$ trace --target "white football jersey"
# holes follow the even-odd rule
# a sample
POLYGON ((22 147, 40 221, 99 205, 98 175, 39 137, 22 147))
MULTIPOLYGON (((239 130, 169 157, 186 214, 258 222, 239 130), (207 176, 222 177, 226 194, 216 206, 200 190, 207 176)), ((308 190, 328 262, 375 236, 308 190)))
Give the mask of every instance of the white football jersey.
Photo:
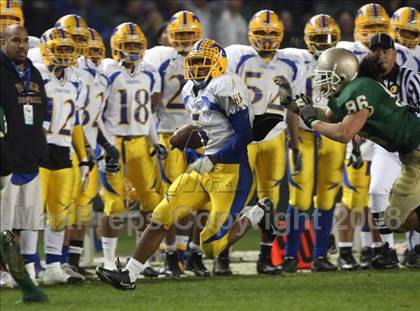
POLYGON ((409 57, 407 63, 404 65, 407 66, 409 68, 418 72, 420 72, 420 47, 418 44, 414 49, 410 49, 409 52, 409 57))
POLYGON ((30 48, 28 52, 28 58, 35 64, 42 64, 43 62, 41 54, 40 49, 39 47, 33 47, 35 48, 30 48))
POLYGON ((230 116, 244 109, 248 108, 250 125, 252 124, 253 118, 250 106, 250 99, 248 89, 241 79, 236 75, 226 73, 216 78, 212 79, 206 87, 200 90, 195 94, 193 88, 194 84, 193 81, 188 81, 185 85, 182 91, 183 100, 190 113, 193 123, 201 127, 208 139, 207 143, 205 147, 204 154, 209 155, 215 154, 222 149, 225 145, 236 134, 229 119, 230 116))
MULTIPOLYGON (((342 41, 337 43, 337 47, 346 49, 352 52, 357 58, 359 62, 360 63, 364 57, 368 54, 369 50, 369 48, 367 47, 362 43, 358 41, 351 42, 349 41, 342 41)), ((405 47, 397 43, 395 43, 395 48, 397 52, 397 62, 399 65, 403 65, 408 61, 409 57, 409 50, 405 47)))
POLYGON ((28 36, 29 42, 29 48, 32 49, 30 48, 35 48, 39 46, 40 44, 40 39, 38 37, 32 36, 28 36))
POLYGON ((120 64, 110 59, 106 59, 103 63, 103 72, 109 81, 110 85, 108 97, 104 108, 103 117, 104 125, 108 132, 113 135, 122 136, 132 136, 149 135, 151 123, 152 125, 151 95, 156 92, 160 92, 160 77, 150 64, 143 62, 137 65, 132 73, 120 64))
POLYGON ((70 68, 65 69, 64 80, 58 80, 54 73, 51 73, 45 64, 35 64, 41 75, 43 80, 46 93, 48 100, 48 115, 47 122, 44 123, 44 127, 47 131, 47 143, 59 146, 72 148, 72 136, 73 127, 79 123, 79 111, 81 107, 79 105, 78 97, 80 93, 80 81, 76 72, 70 68))
MULTIPOLYGON (((239 45, 231 45, 225 49, 227 54, 228 62, 228 71, 239 75, 244 81, 251 93, 251 101, 253 109, 255 115, 260 115, 267 112, 281 114, 285 119, 286 109, 281 105, 278 94, 279 87, 274 83, 273 78, 280 75, 285 77, 289 82, 292 88, 293 98, 300 88, 298 78, 298 67, 297 63, 281 50, 277 50, 271 60, 267 61, 262 58, 255 49, 249 46, 239 45)), ((286 129, 286 122, 281 122, 274 128, 270 132, 264 140, 269 140, 277 135, 282 131, 286 129)))
POLYGON ((182 55, 178 54, 176 50, 170 47, 157 46, 147 51, 143 60, 153 64, 160 74, 161 82, 162 100, 161 104, 157 109, 156 113, 158 120, 158 133, 172 133, 178 128, 187 123, 190 119, 189 114, 184 105, 181 93, 183 87, 186 81, 184 79, 184 65, 183 67, 184 58, 182 55))
POLYGON ((108 80, 106 76, 100 72, 100 69, 95 67, 94 63, 82 56, 78 59, 76 69, 80 77, 81 81, 83 81, 81 94, 79 97, 83 108, 81 114, 81 119, 80 121, 84 131, 87 140, 90 146, 95 150, 97 145, 98 125, 99 120, 107 96, 108 84, 108 80))

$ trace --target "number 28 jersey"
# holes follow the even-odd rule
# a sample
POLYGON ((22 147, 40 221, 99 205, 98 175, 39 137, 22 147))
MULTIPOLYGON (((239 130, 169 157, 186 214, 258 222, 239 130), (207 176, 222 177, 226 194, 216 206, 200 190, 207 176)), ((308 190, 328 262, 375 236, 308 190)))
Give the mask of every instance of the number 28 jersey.
POLYGON ((151 66, 146 63, 142 63, 136 66, 134 72, 130 73, 125 67, 111 59, 105 59, 103 65, 103 72, 109 82, 108 98, 104 109, 103 116, 104 124, 106 128, 112 135, 121 136, 133 136, 148 135, 151 124, 151 95, 160 90, 160 79, 157 73, 151 66))
POLYGON ((58 80, 54 73, 50 72, 44 64, 35 64, 41 75, 43 80, 46 93, 48 100, 48 108, 47 121, 44 122, 44 127, 47 131, 47 143, 63 147, 72 147, 72 137, 73 127, 79 124, 79 111, 82 105, 79 103, 80 85, 79 77, 73 69, 69 68, 65 69, 64 80, 58 80))

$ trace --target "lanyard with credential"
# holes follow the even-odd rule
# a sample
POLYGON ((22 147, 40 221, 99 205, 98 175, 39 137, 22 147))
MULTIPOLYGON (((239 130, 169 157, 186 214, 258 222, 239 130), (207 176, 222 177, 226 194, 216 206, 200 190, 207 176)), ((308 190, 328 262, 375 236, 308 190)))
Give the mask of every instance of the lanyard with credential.
POLYGON ((24 69, 23 73, 13 64, 15 66, 13 66, 18 76, 23 79, 24 85, 24 95, 26 99, 26 103, 23 106, 23 111, 24 121, 25 125, 33 125, 34 123, 33 107, 30 103, 29 91, 31 82, 32 74, 32 70, 31 66, 28 66, 28 67, 24 69))

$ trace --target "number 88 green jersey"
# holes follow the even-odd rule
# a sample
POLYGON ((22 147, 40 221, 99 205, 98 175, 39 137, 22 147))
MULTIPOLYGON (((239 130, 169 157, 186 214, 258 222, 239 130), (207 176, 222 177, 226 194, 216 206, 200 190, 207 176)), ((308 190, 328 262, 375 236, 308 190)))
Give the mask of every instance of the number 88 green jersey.
POLYGON ((408 106, 399 102, 386 88, 376 81, 365 77, 355 79, 348 84, 338 96, 329 100, 328 105, 340 122, 348 114, 366 109, 370 110, 370 114, 365 124, 359 133, 359 135, 372 141, 380 145, 391 152, 397 151, 403 154, 410 152, 420 145, 420 119, 414 113, 409 111, 408 106))

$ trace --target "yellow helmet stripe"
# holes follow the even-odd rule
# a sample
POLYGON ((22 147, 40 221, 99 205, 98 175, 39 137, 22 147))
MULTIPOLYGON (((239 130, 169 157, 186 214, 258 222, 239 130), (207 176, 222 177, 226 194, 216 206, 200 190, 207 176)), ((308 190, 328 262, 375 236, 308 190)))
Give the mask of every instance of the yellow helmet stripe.
POLYGON ((268 10, 266 10, 266 23, 269 24, 270 22, 270 11, 268 10))
POLYGON ((321 15, 321 27, 323 28, 327 27, 327 20, 325 15, 321 15))
POLYGON ((11 0, 7 0, 6 3, 6 8, 11 8, 11 0))
POLYGON ((187 25, 188 21, 187 22, 188 18, 187 13, 186 11, 183 11, 183 24, 186 25, 187 25))
POLYGON ((372 6, 373 14, 374 17, 377 17, 378 15, 378 6, 375 2, 372 6))

